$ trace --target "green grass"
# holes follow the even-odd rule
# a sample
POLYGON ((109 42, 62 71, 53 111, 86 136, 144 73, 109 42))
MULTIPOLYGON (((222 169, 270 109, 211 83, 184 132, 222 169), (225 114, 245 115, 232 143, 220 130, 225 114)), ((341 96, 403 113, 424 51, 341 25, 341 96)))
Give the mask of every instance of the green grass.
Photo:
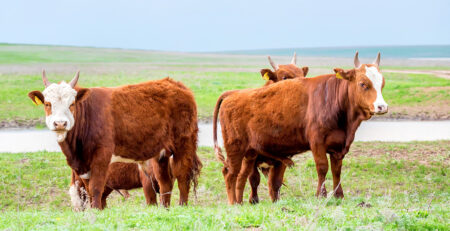
MULTIPOLYGON (((85 87, 104 86, 116 86, 135 83, 169 76, 184 83, 193 90, 198 105, 199 117, 203 120, 211 120, 214 106, 219 95, 226 90, 261 87, 264 83, 259 73, 259 69, 268 67, 267 59, 257 56, 241 56, 147 51, 139 50, 105 49, 82 47, 43 46, 0 44, 0 101, 0 122, 15 120, 36 125, 36 121, 43 121, 44 113, 42 107, 35 107, 26 95, 30 91, 43 89, 40 71, 42 67, 49 69, 48 76, 51 81, 70 80, 77 69, 81 69, 80 85, 85 87)), ((428 74, 414 74, 392 73, 385 72, 386 86, 383 93, 385 99, 390 106, 391 114, 398 113, 412 117, 422 113, 435 113, 431 110, 437 110, 439 115, 450 116, 450 80, 436 77, 428 74)), ((318 63, 310 68, 310 76, 331 72, 333 67, 318 63)), ((389 66, 382 68, 391 69, 396 69, 389 66)), ((406 67, 398 67, 398 69, 409 69, 406 67)))
MULTIPOLYGON (((132 75, 128 75, 124 73, 118 73, 117 75, 107 74, 81 75, 79 83, 83 86, 87 87, 100 86, 118 86, 123 84, 136 83, 148 80, 161 78, 168 75, 186 84, 194 93, 198 108, 200 120, 210 119, 217 99, 221 93, 227 90, 259 87, 264 83, 259 74, 250 72, 205 72, 183 71, 149 71, 132 75)), ((440 78, 424 74, 413 74, 385 73, 386 83, 383 93, 385 99, 389 104, 392 110, 399 106, 417 107, 423 105, 436 105, 449 104, 450 94, 450 80, 440 78)), ((43 90, 42 80, 40 74, 34 75, 0 75, 0 86, 6 86, 0 89, 0 120, 9 120, 13 119, 22 120, 29 120, 41 118, 44 114, 42 107, 35 107, 27 96, 28 92, 34 90, 43 90)), ((57 81, 63 79, 70 80, 72 76, 50 75, 50 81, 57 81)))
POLYGON ((383 92, 384 99, 389 102, 390 106, 407 106, 422 105, 432 103, 446 102, 449 103, 448 99, 450 99, 450 80, 436 77, 426 74, 412 74, 390 73, 385 73, 384 75, 386 83, 383 92), (438 89, 433 89, 433 87, 438 87, 438 89))
MULTIPOLYGON (((269 230, 325 229, 334 230, 338 229, 351 230, 355 229, 420 230, 448 230, 450 223, 450 205, 449 200, 450 186, 448 181, 450 153, 450 142, 446 141, 405 143, 359 142, 355 143, 344 161, 342 173, 342 183, 345 195, 345 200, 327 199, 316 199, 314 195, 317 178, 313 159, 309 152, 295 157, 296 165, 285 173, 285 185, 281 191, 281 200, 273 205, 269 200, 266 180, 263 176, 260 187, 260 196, 262 203, 254 206, 245 201, 244 205, 230 206, 226 204, 226 195, 221 169, 222 165, 216 161, 211 148, 199 148, 198 152, 204 164, 200 178, 197 199, 191 194, 189 207, 182 207, 175 205, 178 198, 178 189, 174 190, 171 209, 167 209, 151 206, 147 208, 141 189, 131 190, 131 198, 125 201, 116 193, 112 194, 108 201, 108 208, 103 211, 89 209, 84 212, 72 212, 67 192, 70 180, 70 171, 62 154, 45 152, 14 154, 0 153, 0 229, 19 230, 46 229, 99 230, 111 229, 196 230, 264 229, 269 230), (358 207, 361 202, 369 203, 371 207, 358 207)), ((326 184, 329 192, 332 184, 330 171, 327 176, 326 184)), ((247 201, 249 189, 247 184, 245 197, 247 201)))
MULTIPOLYGON (((86 87, 101 86, 117 86, 132 83, 137 83, 148 80, 159 79, 168 75, 184 83, 193 91, 198 107, 200 120, 212 117, 212 113, 217 99, 221 93, 227 90, 259 87, 265 83, 258 73, 240 72, 202 72, 174 71, 162 73, 161 71, 152 72, 135 75, 118 74, 116 75, 99 75, 81 76, 79 84, 86 87)), ((35 106, 27 96, 28 92, 34 90, 43 90, 42 80, 40 75, 20 75, 16 76, 12 75, 0 75, 0 86, 8 86, 0 89, 0 120, 17 119, 21 120, 36 119, 44 116, 43 108, 35 106)), ((56 81, 64 79, 68 82, 72 76, 50 76, 50 81, 56 81)))
MULTIPOLYGON (((249 58, 243 57, 235 57, 228 55, 214 55, 203 53, 183 53, 140 50, 116 49, 85 47, 55 46, 35 45, 26 45, 0 44, 0 64, 22 64, 45 63, 152 63, 178 65, 189 65, 193 64, 204 65, 220 65, 227 62, 242 61, 249 58)), ((253 62, 257 58, 251 58, 253 62)))

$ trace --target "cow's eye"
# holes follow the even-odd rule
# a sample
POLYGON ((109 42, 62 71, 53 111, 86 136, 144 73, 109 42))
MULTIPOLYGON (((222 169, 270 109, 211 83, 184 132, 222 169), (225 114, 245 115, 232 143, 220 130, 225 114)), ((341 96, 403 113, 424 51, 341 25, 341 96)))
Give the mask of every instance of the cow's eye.
POLYGON ((73 103, 69 106, 71 107, 75 106, 75 103, 73 103))
POLYGON ((283 76, 282 79, 285 80, 288 78, 285 76, 283 76))
POLYGON ((47 107, 50 107, 51 106, 50 103, 45 103, 46 108, 47 107))
POLYGON ((366 83, 361 82, 359 85, 365 90, 369 89, 368 88, 368 85, 364 84, 366 83))

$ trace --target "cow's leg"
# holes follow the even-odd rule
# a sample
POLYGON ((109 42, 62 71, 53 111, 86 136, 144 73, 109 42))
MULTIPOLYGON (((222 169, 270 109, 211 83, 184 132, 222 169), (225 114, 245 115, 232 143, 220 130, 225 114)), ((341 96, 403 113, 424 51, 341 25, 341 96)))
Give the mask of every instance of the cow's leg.
POLYGON ((179 204, 182 205, 187 205, 191 183, 192 181, 194 188, 194 194, 198 183, 197 179, 200 173, 201 167, 202 169, 202 164, 199 158, 196 153, 196 147, 194 142, 188 142, 184 147, 184 154, 181 158, 181 162, 179 159, 176 164, 174 156, 173 166, 176 166, 177 170, 176 171, 176 176, 180 193, 180 197, 179 204))
POLYGON ((277 202, 275 201, 279 200, 280 189, 283 183, 284 174, 287 166, 280 162, 276 162, 274 166, 270 169, 269 174, 268 184, 269 188, 269 193, 272 200, 272 202, 277 202))
POLYGON ((194 190, 194 194, 198 183, 198 177, 202 168, 202 164, 196 152, 197 148, 197 122, 192 122, 196 126, 192 126, 188 124, 185 124, 187 127, 183 129, 179 132, 175 132, 175 134, 181 133, 175 139, 174 143, 174 147, 172 151, 173 158, 170 158, 170 168, 173 175, 173 180, 177 180, 178 187, 180 192, 179 205, 187 205, 189 197, 190 188, 192 183, 194 190))
POLYGON ((186 172, 185 175, 179 175, 177 178, 178 187, 180 192, 179 205, 187 205, 190 188, 191 176, 190 178, 191 174, 192 173, 186 172))
POLYGON ((332 155, 330 155, 330 159, 331 169, 333 177, 333 190, 335 190, 335 192, 334 196, 337 198, 343 198, 344 196, 340 181, 341 170, 342 164, 342 160, 344 159, 337 159, 332 155))
POLYGON ((130 195, 128 191, 129 190, 122 189, 118 191, 120 192, 120 193, 124 198, 126 201, 130 196, 130 195))
POLYGON ((84 181, 77 181, 81 184, 80 185, 78 189, 78 193, 79 193, 82 204, 82 209, 84 210, 89 203, 89 195, 86 186, 83 182, 84 181))
POLYGON ((114 189, 108 188, 110 187, 105 187, 104 192, 103 190, 102 201, 102 208, 106 208, 107 203, 106 200, 107 198, 113 190, 114 189))
POLYGON ((240 171, 243 157, 241 153, 237 153, 227 152, 227 161, 226 159, 227 166, 224 167, 222 171, 225 181, 227 191, 228 199, 229 204, 235 204, 236 202, 236 185, 237 177, 240 171))
POLYGON ((315 160, 316 168, 318 175, 318 183, 316 195, 317 197, 321 196, 326 197, 327 195, 325 184, 324 185, 326 175, 328 170, 328 160, 326 154, 326 150, 323 144, 316 144, 312 145, 312 149, 314 160, 315 160))
POLYGON ((170 204, 171 195, 173 187, 173 182, 171 178, 170 170, 169 165, 169 158, 164 156, 158 160, 159 156, 152 159, 152 165, 155 177, 158 182, 160 189, 160 202, 164 207, 168 207, 170 204))
POLYGON ((247 179, 252 171, 255 165, 256 160, 256 156, 246 156, 243 160, 242 164, 241 169, 237 178, 236 189, 236 202, 241 204, 243 200, 243 195, 247 179))
POLYGON ((74 211, 82 211, 84 210, 87 203, 86 203, 88 199, 86 193, 87 192, 84 185, 83 181, 77 176, 73 170, 72 169, 72 174, 71 183, 69 191, 69 194, 71 198, 72 208, 73 206, 74 211))
POLYGON ((151 175, 150 173, 148 177, 141 171, 140 172, 140 176, 141 182, 143 187, 144 195, 145 196, 147 205, 157 205, 157 201, 156 194, 159 189, 157 189, 159 186, 157 181, 153 173, 153 169, 151 169, 151 175))
POLYGON ((107 172, 112 152, 108 150, 103 148, 99 148, 97 152, 94 153, 94 157, 92 161, 91 168, 91 172, 88 186, 89 190, 89 194, 91 199, 91 207, 99 209, 103 209, 102 202, 102 197, 106 182, 107 172))
POLYGON ((255 162, 253 166, 253 170, 250 174, 249 178, 248 178, 251 188, 251 192, 249 201, 252 205, 253 204, 259 203, 258 191, 258 187, 260 183, 260 172, 259 174, 257 163, 255 162))

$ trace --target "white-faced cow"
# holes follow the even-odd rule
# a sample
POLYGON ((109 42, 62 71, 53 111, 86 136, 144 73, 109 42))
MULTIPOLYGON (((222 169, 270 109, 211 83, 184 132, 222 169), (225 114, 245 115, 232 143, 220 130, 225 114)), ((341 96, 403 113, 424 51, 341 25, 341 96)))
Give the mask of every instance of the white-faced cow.
POLYGON ((195 188, 201 165, 200 161, 196 153, 198 127, 196 106, 193 95, 190 90, 181 83, 168 78, 131 85, 111 88, 80 88, 76 86, 79 76, 78 72, 71 82, 50 83, 43 71, 44 92, 32 91, 27 95, 37 104, 43 102, 45 106, 46 124, 49 129, 57 134, 57 140, 72 170, 82 179, 89 189, 89 195, 92 199, 92 207, 102 209, 102 197, 107 178, 107 173, 110 163, 117 162, 139 163, 144 172, 148 162, 152 162, 153 170, 160 187, 162 205, 169 206, 173 184, 171 178, 169 168, 169 158, 173 156, 173 177, 177 179, 180 192, 180 204, 186 204, 188 200, 189 189, 192 182, 195 188))
POLYGON ((326 174, 328 170, 328 162, 326 154, 329 152, 336 198, 344 196, 340 181, 342 160, 349 149, 357 129, 362 121, 369 119, 373 114, 383 114, 387 112, 388 106, 382 97, 382 90, 384 86, 384 79, 379 69, 380 57, 379 53, 373 64, 361 64, 356 53, 355 60, 355 68, 350 70, 335 68, 335 74, 324 75, 311 78, 300 78, 278 82, 262 88, 237 91, 216 104, 216 111, 220 109, 219 113, 227 159, 222 154, 219 147, 215 146, 216 155, 224 164, 223 173, 225 180, 229 204, 242 203, 242 197, 246 179, 259 154, 282 162, 288 166, 293 164, 291 157, 296 154, 312 150, 318 175, 317 195, 326 196, 326 190, 324 184, 326 174))

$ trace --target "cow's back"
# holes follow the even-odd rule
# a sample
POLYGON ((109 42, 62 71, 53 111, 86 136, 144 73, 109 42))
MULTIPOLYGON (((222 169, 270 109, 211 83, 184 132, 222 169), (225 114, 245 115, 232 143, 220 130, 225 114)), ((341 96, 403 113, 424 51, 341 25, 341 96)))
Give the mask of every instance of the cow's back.
POLYGON ((305 143, 305 148, 307 142, 302 134, 300 137, 297 131, 305 129, 306 123, 303 119, 306 114, 306 107, 301 105, 307 105, 308 99, 308 93, 304 86, 304 80, 295 79, 282 81, 263 88, 241 91, 228 97, 223 101, 220 113, 220 118, 222 125, 222 129, 227 131, 224 134, 224 142, 232 143, 237 141, 247 143, 251 148, 256 150, 277 151, 272 149, 277 149, 298 151, 298 147, 290 147, 294 144, 305 143))
POLYGON ((174 136, 183 136, 185 133, 190 134, 197 129, 197 119, 196 106, 193 95, 184 85, 169 78, 147 82, 115 88, 112 93, 112 115, 114 121, 115 143, 115 153, 126 158, 128 157, 137 160, 145 160, 152 156, 158 155, 164 149, 170 151, 173 146, 174 136))

